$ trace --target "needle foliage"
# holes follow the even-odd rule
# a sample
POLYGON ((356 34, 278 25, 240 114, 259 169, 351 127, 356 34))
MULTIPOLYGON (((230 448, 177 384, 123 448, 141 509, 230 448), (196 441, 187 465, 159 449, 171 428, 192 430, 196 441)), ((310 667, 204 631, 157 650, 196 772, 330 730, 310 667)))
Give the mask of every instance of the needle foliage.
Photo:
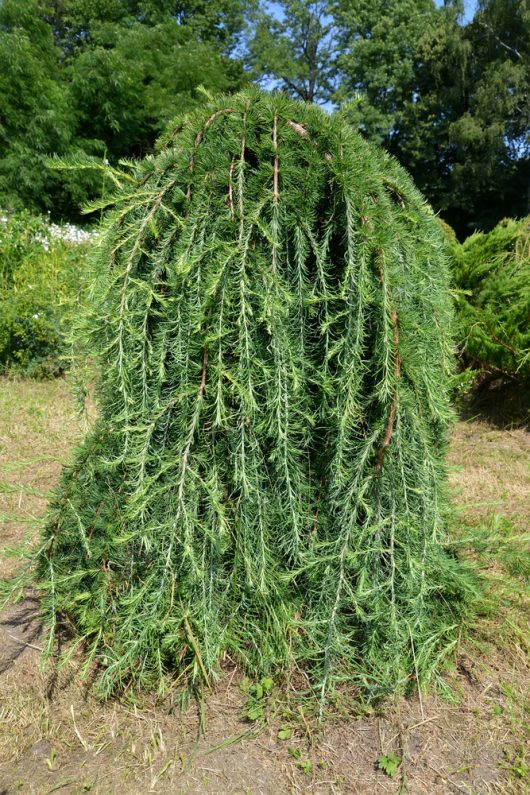
POLYGON ((504 219, 489 233, 475 233, 462 243, 452 242, 454 280, 459 290, 457 302, 456 330, 460 345, 460 352, 463 362, 486 378, 498 377, 521 382, 530 381, 530 217, 520 219, 504 219))
POLYGON ((52 632, 60 616, 67 617, 85 648, 87 671, 95 671, 102 695, 128 687, 163 688, 169 679, 189 686, 213 683, 225 652, 253 675, 300 666, 321 702, 343 681, 356 682, 373 695, 406 690, 413 681, 424 682, 454 645, 463 610, 473 587, 469 574, 447 544, 444 450, 450 412, 446 395, 452 356, 447 271, 442 233, 432 213, 401 168, 336 117, 292 99, 251 91, 217 100, 184 122, 156 156, 145 159, 114 197, 94 260, 93 281, 76 336, 81 349, 95 355, 99 368, 99 418, 65 471, 53 504, 39 555, 38 578, 52 632))

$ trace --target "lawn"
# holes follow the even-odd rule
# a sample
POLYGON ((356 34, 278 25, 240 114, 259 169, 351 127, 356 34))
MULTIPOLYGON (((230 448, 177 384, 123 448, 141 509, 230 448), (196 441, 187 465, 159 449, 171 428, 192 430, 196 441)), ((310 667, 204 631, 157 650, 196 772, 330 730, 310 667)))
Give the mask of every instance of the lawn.
MULTIPOLYGON (((295 694, 275 686, 261 695, 226 658, 220 683, 204 702, 191 704, 181 712, 169 698, 158 704, 152 699, 99 703, 76 677, 76 653, 62 669, 40 669, 39 648, 43 644, 36 596, 31 594, 0 616, 0 793, 115 793, 236 793, 240 794, 333 793, 524 793, 530 788, 530 762, 525 754, 528 738, 528 696, 530 681, 527 596, 528 552, 524 542, 530 511, 530 433, 523 429, 500 429, 477 418, 458 423, 451 438, 450 460, 455 509, 454 533, 488 579, 483 609, 471 633, 465 636, 439 689, 412 699, 388 702, 378 710, 358 702, 354 693, 343 692, 333 705, 332 715, 321 727, 295 694)), ((76 416, 66 381, 0 380, 0 577, 12 573, 16 562, 1 551, 37 533, 48 495, 83 428, 83 420, 76 416)))

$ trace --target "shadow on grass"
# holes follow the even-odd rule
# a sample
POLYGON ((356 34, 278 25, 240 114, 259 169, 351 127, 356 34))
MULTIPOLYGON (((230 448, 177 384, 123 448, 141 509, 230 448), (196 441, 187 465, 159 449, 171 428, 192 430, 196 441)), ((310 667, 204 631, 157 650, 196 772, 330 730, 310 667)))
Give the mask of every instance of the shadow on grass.
POLYGON ((508 382, 503 379, 496 379, 485 383, 477 388, 457 405, 458 412, 462 420, 467 421, 476 419, 485 421, 499 429, 507 429, 522 428, 530 431, 530 382, 508 382))
POLYGON ((26 597, 23 601, 6 610, 0 620, 0 633, 6 633, 0 656, 0 674, 7 671, 28 648, 39 648, 35 644, 41 634, 42 626, 40 618, 40 608, 38 600, 34 597, 26 597))

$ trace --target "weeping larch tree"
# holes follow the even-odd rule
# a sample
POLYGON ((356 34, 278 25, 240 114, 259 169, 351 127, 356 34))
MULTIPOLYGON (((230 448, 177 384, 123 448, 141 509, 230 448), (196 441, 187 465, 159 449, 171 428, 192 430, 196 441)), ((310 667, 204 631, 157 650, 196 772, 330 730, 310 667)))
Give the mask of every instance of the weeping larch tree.
POLYGON ((38 556, 37 577, 52 635, 59 621, 68 621, 85 650, 85 665, 104 696, 127 687, 163 689, 169 682, 195 687, 213 684, 227 654, 251 675, 302 669, 321 703, 343 682, 355 683, 371 695, 405 691, 412 683, 425 681, 453 647, 471 586, 469 575, 448 544, 446 535, 445 438, 450 416, 447 394, 452 359, 451 316, 443 238, 433 213, 396 162, 367 143, 340 118, 282 96, 250 91, 216 100, 186 120, 155 155, 136 165, 127 187, 116 191, 93 262, 93 280, 77 330, 77 340, 98 362, 98 418, 65 471, 53 502, 38 556))

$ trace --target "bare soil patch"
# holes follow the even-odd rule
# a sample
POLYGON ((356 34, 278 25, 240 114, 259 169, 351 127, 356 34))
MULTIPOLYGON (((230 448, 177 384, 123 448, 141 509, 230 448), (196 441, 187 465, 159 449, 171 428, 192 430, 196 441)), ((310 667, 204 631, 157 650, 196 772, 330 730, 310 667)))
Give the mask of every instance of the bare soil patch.
MULTIPOLYGON (((529 791, 527 744, 529 672, 527 643, 517 622, 512 630, 505 622, 511 620, 510 604, 502 616, 484 616, 473 638, 463 644, 446 678, 447 698, 434 694, 388 703, 378 712, 359 704, 353 694, 344 693, 326 722, 320 727, 287 689, 275 688, 266 705, 267 721, 253 723, 244 717, 245 695, 240 688, 241 674, 227 659, 220 680, 203 705, 192 702, 182 711, 169 701, 98 703, 78 679, 75 657, 62 671, 40 669, 43 635, 36 598, 31 595, 0 615, 0 793, 147 793, 278 795, 285 793, 404 793, 435 795, 446 793, 521 793, 529 791), (379 769, 379 759, 393 753, 402 760, 392 778, 379 769), (496 635, 500 620, 509 643, 499 644, 496 635)), ((50 491, 83 425, 75 418, 65 382, 0 381, 0 548, 5 548, 36 532, 50 491)), ((465 523, 475 523, 496 511, 524 532, 529 512, 530 476, 530 435, 523 430, 501 431, 479 421, 458 424, 451 446, 452 480, 465 523)), ((0 577, 12 571, 14 562, 0 553, 0 577)))

